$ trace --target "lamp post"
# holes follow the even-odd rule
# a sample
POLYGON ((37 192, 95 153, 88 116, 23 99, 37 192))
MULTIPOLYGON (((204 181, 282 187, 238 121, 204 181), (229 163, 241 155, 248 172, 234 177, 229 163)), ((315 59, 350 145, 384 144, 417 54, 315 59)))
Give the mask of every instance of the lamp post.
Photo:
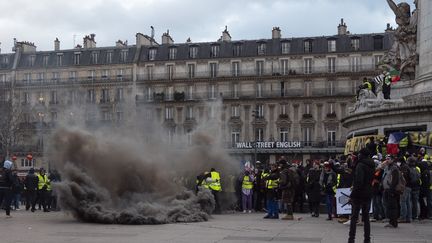
POLYGON ((258 140, 257 142, 256 125, 256 120, 259 116, 258 110, 256 105, 255 104, 255 108, 252 112, 252 116, 254 119, 255 126, 254 127, 254 160, 253 164, 256 165, 257 157, 257 144, 258 140))

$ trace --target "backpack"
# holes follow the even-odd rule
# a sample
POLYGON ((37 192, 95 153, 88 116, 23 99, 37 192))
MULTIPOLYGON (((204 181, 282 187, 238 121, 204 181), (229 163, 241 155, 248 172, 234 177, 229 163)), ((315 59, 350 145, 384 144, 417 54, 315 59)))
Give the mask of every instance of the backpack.
POLYGON ((409 169, 410 183, 411 185, 416 187, 420 185, 421 179, 421 175, 416 168, 414 168, 410 167, 409 169))
POLYGON ((429 169, 425 169, 421 172, 421 176, 422 186, 427 187, 429 187, 431 184, 431 171, 429 169))
POLYGON ((395 190, 398 194, 403 194, 405 190, 406 185, 406 181, 403 175, 399 169, 397 169, 399 177, 398 184, 396 185, 395 190))
POLYGON ((289 171, 290 172, 289 175, 290 178, 289 178, 291 182, 293 188, 295 188, 300 184, 300 180, 299 176, 300 177, 296 169, 294 168, 290 168, 289 171))

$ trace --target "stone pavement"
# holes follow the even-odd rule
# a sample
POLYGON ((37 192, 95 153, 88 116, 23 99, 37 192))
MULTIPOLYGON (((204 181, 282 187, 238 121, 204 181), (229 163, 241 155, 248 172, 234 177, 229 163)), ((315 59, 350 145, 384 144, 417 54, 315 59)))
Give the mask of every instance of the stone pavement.
MULTIPOLYGON (((13 218, 6 219, 3 210, 0 217, 0 243, 7 243, 29 242, 54 243, 64 242, 103 243, 120 242, 124 243, 133 242, 183 242, 187 243, 204 242, 239 243, 252 242, 250 243, 268 242, 333 243, 346 242, 348 231, 348 226, 340 224, 335 221, 330 222, 325 220, 325 215, 317 219, 306 215, 301 215, 305 219, 298 221, 287 221, 263 219, 263 214, 237 214, 215 215, 209 222, 195 223, 187 223, 164 225, 106 225, 83 223, 77 221, 70 216, 60 212, 43 213, 39 211, 33 213, 22 211, 12 212, 13 218)), ((394 229, 383 228, 384 223, 372 223, 372 234, 373 242, 386 243, 432 242, 432 221, 425 221, 412 224, 401 224, 400 228, 394 229)), ((363 227, 358 227, 359 238, 357 242, 363 242, 363 227)))

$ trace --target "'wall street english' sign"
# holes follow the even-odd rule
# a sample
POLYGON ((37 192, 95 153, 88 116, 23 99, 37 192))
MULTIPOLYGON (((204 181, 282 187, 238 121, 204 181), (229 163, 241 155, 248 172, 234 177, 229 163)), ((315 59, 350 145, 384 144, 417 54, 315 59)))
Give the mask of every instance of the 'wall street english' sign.
MULTIPOLYGON (((299 141, 289 141, 287 142, 257 142, 257 148, 260 149, 278 149, 297 148, 301 148, 301 142, 299 141)), ((235 148, 240 149, 253 149, 255 143, 253 142, 239 142, 235 144, 235 148)))

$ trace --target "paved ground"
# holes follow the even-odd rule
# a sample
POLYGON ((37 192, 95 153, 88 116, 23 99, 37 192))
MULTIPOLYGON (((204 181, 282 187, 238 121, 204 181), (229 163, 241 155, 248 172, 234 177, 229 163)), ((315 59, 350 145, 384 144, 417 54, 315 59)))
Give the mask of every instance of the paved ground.
MULTIPOLYGON (((324 217, 316 219, 303 214, 304 219, 299 221, 265 220, 262 214, 239 214, 217 215, 208 222, 197 223, 162 225, 139 226, 117 225, 105 225, 82 223, 63 213, 45 213, 39 212, 33 213, 22 211, 12 212, 13 218, 7 219, 1 214, 0 219, 0 243, 33 242, 53 243, 66 242, 101 243, 122 242, 183 242, 187 243, 206 242, 240 243, 249 242, 253 243, 264 242, 291 242, 314 243, 318 242, 329 243, 346 242, 348 227, 339 223, 326 221, 324 217)), ((382 223, 372 223, 373 242, 387 243, 432 242, 432 220, 419 223, 409 224, 403 224, 397 229, 384 228, 382 223)), ((362 228, 360 228, 360 239, 356 242, 363 242, 362 233, 362 228)))

